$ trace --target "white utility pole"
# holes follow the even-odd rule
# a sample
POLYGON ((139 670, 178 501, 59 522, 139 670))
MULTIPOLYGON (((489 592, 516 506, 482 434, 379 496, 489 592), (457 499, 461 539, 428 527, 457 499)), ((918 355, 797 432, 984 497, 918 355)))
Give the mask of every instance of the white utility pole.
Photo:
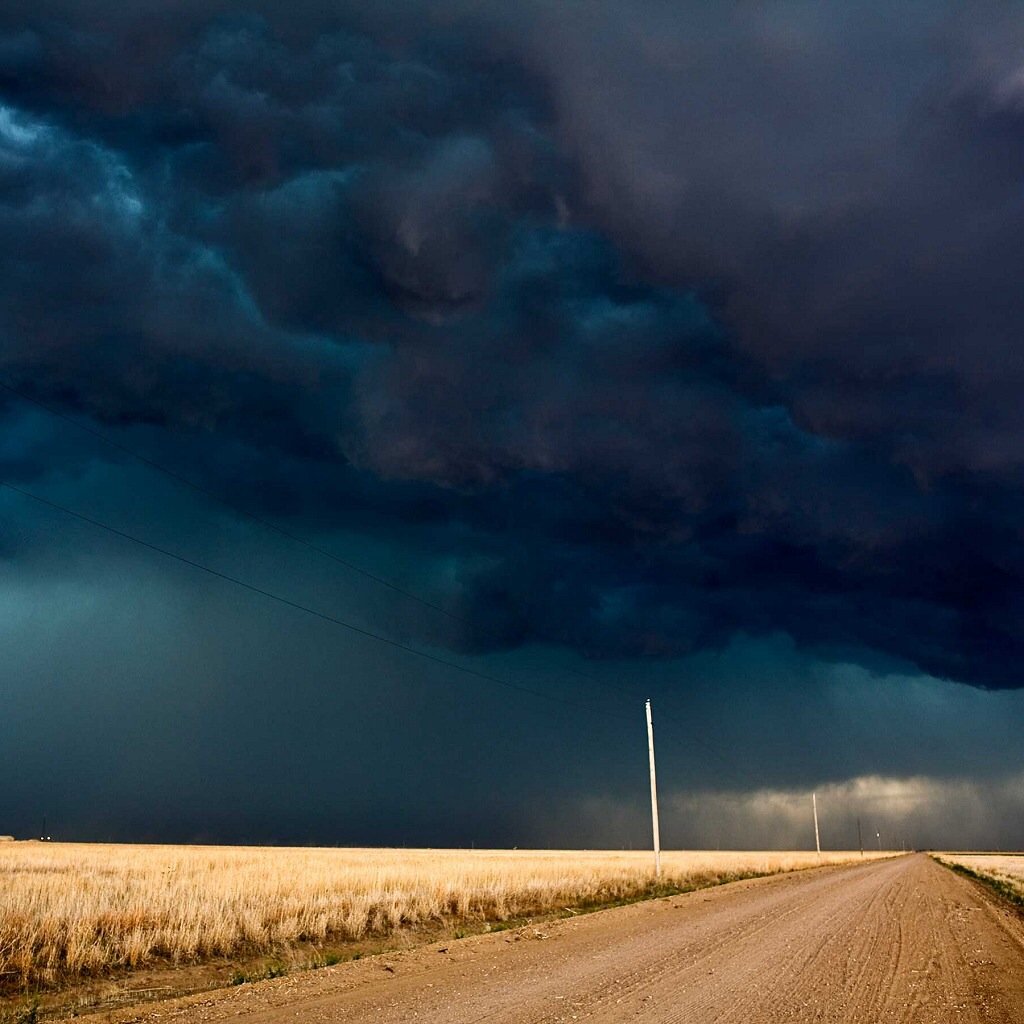
POLYGON ((812 802, 814 819, 816 846, 817 853, 820 859, 821 854, 820 839, 818 823, 818 819, 816 801, 816 793, 812 792, 812 802))
POLYGON ((646 702, 646 716, 648 739, 652 819, 654 854, 655 852, 655 874, 657 878, 661 878, 660 839, 657 796, 655 760, 651 702, 649 698, 646 702))

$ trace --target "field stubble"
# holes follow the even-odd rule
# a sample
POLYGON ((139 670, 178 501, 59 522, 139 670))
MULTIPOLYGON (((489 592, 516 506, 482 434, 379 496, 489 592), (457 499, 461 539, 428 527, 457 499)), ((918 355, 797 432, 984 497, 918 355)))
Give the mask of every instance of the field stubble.
POLYGON ((162 964, 196 963, 213 958, 277 953, 305 944, 354 941, 432 924, 499 922, 571 908, 577 909, 712 885, 735 879, 860 859, 859 853, 754 852, 671 852, 663 854, 663 876, 659 888, 652 879, 651 854, 643 852, 262 848, 17 843, 0 846, 0 989, 11 993, 162 964))

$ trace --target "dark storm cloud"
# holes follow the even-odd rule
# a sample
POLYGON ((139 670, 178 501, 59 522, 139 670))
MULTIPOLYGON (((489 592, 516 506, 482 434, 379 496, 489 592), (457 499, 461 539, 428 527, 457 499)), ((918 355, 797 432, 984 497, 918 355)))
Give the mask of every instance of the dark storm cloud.
MULTIPOLYGON (((1013 687, 1024 644, 1021 454, 1024 448, 1020 167, 1024 152, 1024 93, 1018 54, 1024 26, 1008 8, 980 5, 964 18, 933 3, 892 11, 883 5, 742 4, 725 13, 700 4, 389 5, 386 16, 359 5, 132 5, 8 3, 0 17, 0 366, 6 380, 110 428, 143 431, 149 449, 256 507, 305 517, 324 531, 343 527, 423 541, 424 585, 459 616, 422 628, 424 637, 474 652, 553 639, 591 657, 670 656, 724 645, 736 631, 788 633, 801 643, 902 659, 931 673, 988 687, 1013 687)), ((23 479, 55 468, 49 434, 20 434, 24 412, 9 402, 3 468, 23 479)))
POLYGON ((882 457, 907 465, 924 484, 962 471, 1020 482, 1021 450, 1019 326, 1022 318, 1019 181, 1022 153, 1021 17, 1007 6, 970 5, 955 18, 944 4, 905 5, 897 19, 884 4, 742 4, 729 16, 696 7, 670 13, 658 5, 629 10, 595 4, 591 18, 543 34, 542 58, 553 80, 559 128, 579 160, 582 198, 591 213, 659 277, 678 284, 713 280, 721 290, 719 313, 734 330, 736 345, 771 376, 800 426, 822 436, 865 442, 882 457))

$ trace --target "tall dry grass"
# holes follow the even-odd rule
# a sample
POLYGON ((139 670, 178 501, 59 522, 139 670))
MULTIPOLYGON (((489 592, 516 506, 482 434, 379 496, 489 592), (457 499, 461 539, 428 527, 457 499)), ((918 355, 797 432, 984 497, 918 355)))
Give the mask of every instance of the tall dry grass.
MULTIPOLYGON (((633 898, 651 892, 651 854, 633 852, 412 850, 135 846, 19 843, 0 846, 0 986, 9 990, 164 962, 195 962, 208 958, 266 953, 305 943, 344 942, 433 922, 497 921, 569 907, 633 898)), ((859 859, 859 854, 829 853, 820 860, 814 853, 732 852, 671 852, 663 855, 664 886, 678 888, 700 887, 732 879, 859 859)))

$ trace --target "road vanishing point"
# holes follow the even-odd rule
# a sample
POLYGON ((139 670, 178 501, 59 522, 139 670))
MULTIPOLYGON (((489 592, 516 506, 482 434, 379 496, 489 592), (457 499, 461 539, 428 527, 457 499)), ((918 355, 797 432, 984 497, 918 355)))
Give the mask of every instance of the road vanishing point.
POLYGON ((340 1022, 347 1024, 553 1024, 557 1022, 649 1022, 653 1024, 764 1024, 778 1022, 832 1022, 836 1024, 1024 1022, 1024 927, 1017 912, 1002 905, 980 885, 919 854, 851 866, 818 869, 748 881, 556 921, 378 956, 323 970, 108 1014, 107 1020, 135 1024, 232 1021, 241 1024, 340 1022))

